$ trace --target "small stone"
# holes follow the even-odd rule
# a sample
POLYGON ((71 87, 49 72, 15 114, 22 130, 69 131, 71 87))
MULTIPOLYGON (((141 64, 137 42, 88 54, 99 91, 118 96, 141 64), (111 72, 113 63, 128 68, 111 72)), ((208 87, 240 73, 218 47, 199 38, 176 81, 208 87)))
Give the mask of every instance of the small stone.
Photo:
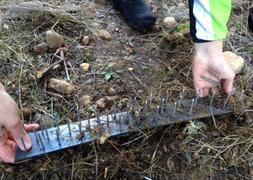
POLYGON ((120 97, 118 96, 107 96, 105 97, 107 101, 112 102, 118 99, 120 97))
POLYGON ((177 23, 176 19, 173 17, 167 17, 165 18, 164 18, 163 22, 163 26, 167 29, 169 29, 175 27, 175 26, 177 23))
POLYGON ((106 106, 106 98, 101 98, 97 101, 96 102, 97 107, 98 105, 98 108, 104 109, 106 106))
POLYGON ((240 56, 239 56, 234 53, 230 51, 227 51, 223 52, 224 57, 227 62, 231 68, 234 72, 236 74, 240 73, 244 65, 244 59, 240 56))
POLYGON ((111 40, 112 39, 111 35, 107 30, 103 29, 102 29, 98 31, 98 36, 103 39, 107 40, 111 40))
POLYGON ((38 123, 45 128, 46 127, 52 127, 54 125, 54 121, 49 115, 45 114, 36 113, 33 117, 33 120, 38 123))
POLYGON ((33 50, 36 54, 41 55, 45 54, 48 50, 48 46, 47 43, 43 42, 37 45, 33 46, 33 50))
POLYGON ((130 47, 126 47, 125 50, 128 56, 134 54, 134 48, 130 47))
POLYGON ((86 46, 89 44, 90 40, 89 36, 85 35, 85 37, 84 35, 82 39, 82 43, 85 47, 86 46))
POLYGON ((54 90, 59 93, 65 94, 69 94, 68 95, 73 93, 75 91, 75 87, 71 84, 63 80, 60 80, 55 78, 51 78, 49 81, 48 87, 54 90))
POLYGON ((129 67, 128 69, 129 71, 133 71, 135 69, 133 67, 129 67))
POLYGON ((80 67, 84 72, 88 72, 90 68, 90 64, 88 63, 82 63, 81 65, 80 63, 80 67))
POLYGON ((81 97, 81 102, 85 103, 83 104, 86 105, 90 105, 92 103, 93 97, 88 95, 85 95, 81 97))
POLYGON ((29 118, 30 115, 32 115, 32 108, 23 108, 21 109, 21 113, 22 113, 24 118, 29 118))
POLYGON ((53 30, 48 30, 46 33, 46 41, 49 47, 49 48, 56 49, 64 45, 64 38, 58 33, 53 30))

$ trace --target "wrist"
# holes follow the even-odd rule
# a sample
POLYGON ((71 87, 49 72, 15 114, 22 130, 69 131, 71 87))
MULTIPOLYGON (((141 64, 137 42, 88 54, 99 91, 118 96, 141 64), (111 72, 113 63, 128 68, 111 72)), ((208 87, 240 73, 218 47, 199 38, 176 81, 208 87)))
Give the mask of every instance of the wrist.
POLYGON ((221 41, 209 41, 211 42, 198 43, 194 43, 195 54, 195 58, 202 59, 204 59, 203 58, 208 60, 215 59, 220 59, 218 58, 223 57, 223 42, 221 41))

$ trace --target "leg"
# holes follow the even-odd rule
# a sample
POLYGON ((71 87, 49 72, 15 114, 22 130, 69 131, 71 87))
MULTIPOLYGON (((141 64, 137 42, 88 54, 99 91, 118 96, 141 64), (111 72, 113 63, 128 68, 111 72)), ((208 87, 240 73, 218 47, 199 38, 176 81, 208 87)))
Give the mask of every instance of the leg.
POLYGON ((143 1, 145 0, 112 0, 114 8, 120 11, 128 23, 134 28, 141 31, 152 28, 154 26, 156 19, 156 18, 149 6, 143 1))

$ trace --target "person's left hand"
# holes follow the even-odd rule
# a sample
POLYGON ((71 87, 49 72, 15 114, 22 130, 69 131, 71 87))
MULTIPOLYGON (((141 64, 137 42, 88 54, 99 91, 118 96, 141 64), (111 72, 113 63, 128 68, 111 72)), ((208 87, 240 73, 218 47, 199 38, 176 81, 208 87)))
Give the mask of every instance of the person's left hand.
POLYGON ((7 163, 14 163, 15 161, 15 154, 17 146, 22 150, 25 151, 30 150, 32 147, 32 143, 27 131, 30 131, 39 128, 39 124, 34 124, 24 125, 20 119, 18 106, 8 93, 4 90, 4 88, 0 82, 0 160, 7 163))

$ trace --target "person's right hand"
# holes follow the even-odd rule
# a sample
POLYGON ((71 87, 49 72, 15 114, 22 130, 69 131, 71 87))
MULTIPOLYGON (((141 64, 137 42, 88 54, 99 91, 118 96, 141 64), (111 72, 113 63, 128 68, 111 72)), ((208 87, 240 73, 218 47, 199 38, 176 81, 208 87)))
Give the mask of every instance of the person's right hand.
POLYGON ((210 89, 214 94, 218 91, 217 87, 218 88, 216 83, 212 83, 202 78, 206 77, 216 82, 221 85, 221 86, 226 93, 229 94, 233 93, 234 88, 233 85, 235 74, 231 68, 229 66, 225 60, 223 55, 222 48, 222 41, 211 41, 213 42, 199 43, 195 43, 195 53, 192 64, 193 64, 193 77, 195 89, 198 96, 203 97, 208 96, 210 89))
POLYGON ((0 82, 0 160, 1 160, 7 163, 14 163, 15 159, 15 155, 16 147, 17 146, 22 150, 27 151, 25 150, 30 150, 32 147, 32 143, 27 131, 30 131, 39 128, 39 124, 33 124, 25 125, 21 122, 20 117, 20 113, 17 105, 11 97, 5 90, 2 84, 0 82), (23 139, 23 143, 22 141, 21 139, 23 139))

